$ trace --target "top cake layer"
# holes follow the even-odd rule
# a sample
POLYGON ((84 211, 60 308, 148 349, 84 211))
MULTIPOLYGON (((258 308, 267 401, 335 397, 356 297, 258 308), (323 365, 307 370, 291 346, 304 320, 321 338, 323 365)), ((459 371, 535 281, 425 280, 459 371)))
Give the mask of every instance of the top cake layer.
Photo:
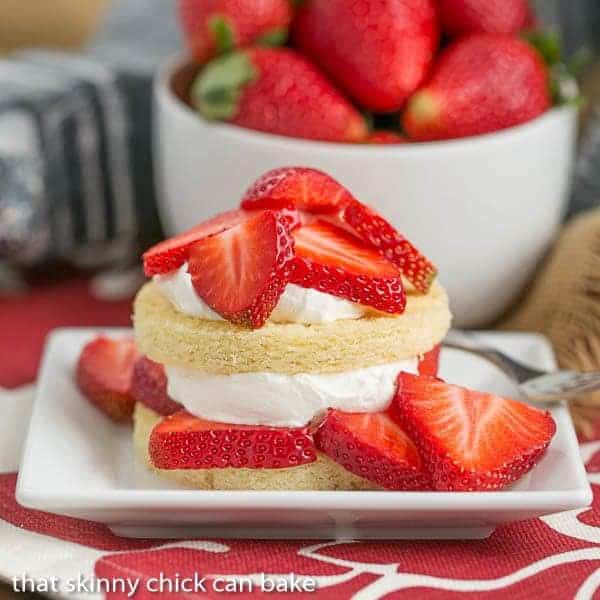
POLYGON ((261 329, 250 330, 223 321, 209 321, 179 313, 153 283, 147 283, 139 293, 134 304, 134 322, 136 337, 140 350, 152 359, 163 364, 201 370, 209 373, 226 374, 270 371, 289 374, 306 373, 335 373, 399 361, 426 353, 442 340, 450 327, 451 317, 446 292, 439 283, 434 283, 427 294, 421 295, 408 290, 406 310, 400 316, 371 316, 358 319, 306 325, 293 323, 283 324, 267 322, 261 329))

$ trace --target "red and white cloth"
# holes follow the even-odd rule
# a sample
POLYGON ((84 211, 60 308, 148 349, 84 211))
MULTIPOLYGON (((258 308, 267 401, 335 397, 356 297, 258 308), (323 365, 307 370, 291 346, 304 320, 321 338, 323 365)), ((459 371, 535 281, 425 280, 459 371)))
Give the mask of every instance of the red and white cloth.
POLYGON ((600 439, 580 446, 595 496, 593 507, 499 527, 486 541, 443 541, 355 542, 193 540, 185 541, 131 540, 117 537, 104 525, 25 509, 16 504, 14 494, 18 456, 33 391, 31 386, 22 387, 34 376, 44 335, 50 328, 65 325, 124 325, 129 321, 130 303, 103 303, 91 298, 83 281, 60 286, 38 289, 26 297, 0 300, 0 327, 5 341, 0 345, 0 384, 14 389, 0 392, 0 577, 8 581, 25 573, 38 581, 54 577, 63 588, 58 597, 120 600, 127 597, 127 592, 116 591, 88 593, 84 590, 93 577, 139 580, 136 598, 247 598, 259 595, 256 591, 227 594, 215 591, 209 583, 217 577, 278 576, 300 575, 316 582, 316 592, 285 593, 285 598, 306 597, 333 600, 351 598, 361 600, 407 598, 432 599, 473 598, 552 599, 600 597, 600 439), (205 583, 206 592, 158 594, 148 590, 147 582, 160 574, 171 581, 195 575, 210 577, 205 583), (65 583, 79 580, 80 593, 67 593, 65 583))

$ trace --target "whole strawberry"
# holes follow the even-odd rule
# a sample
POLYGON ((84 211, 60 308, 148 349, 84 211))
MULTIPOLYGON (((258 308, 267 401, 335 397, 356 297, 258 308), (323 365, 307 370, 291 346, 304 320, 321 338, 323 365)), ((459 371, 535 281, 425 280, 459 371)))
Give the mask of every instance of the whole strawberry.
POLYGON ((364 117, 335 88, 315 66, 295 51, 288 49, 249 48, 237 51, 216 59, 205 67, 192 86, 191 94, 192 102, 203 116, 209 119, 220 119, 243 127, 286 136, 336 142, 361 142, 369 135, 364 117))
POLYGON ((362 0, 356 3, 345 0, 306 0, 300 5, 293 27, 293 38, 297 46, 308 55, 351 97, 362 107, 371 111, 384 113, 398 110, 421 83, 428 71, 439 42, 439 29, 434 0, 362 0))
POLYGON ((439 8, 442 25, 444 32, 453 36, 479 32, 510 34, 516 33, 525 27, 530 16, 530 9, 527 0, 439 0, 439 8))
POLYGON ((284 43, 287 38, 288 30, 292 17, 292 8, 289 0, 179 0, 179 7, 181 23, 188 46, 196 60, 203 63, 215 55, 233 48, 262 42, 269 45, 284 43))
POLYGON ((372 144, 385 145, 403 144, 407 143, 407 139, 401 135, 389 130, 376 130, 372 132, 366 142, 372 144))
POLYGON ((421 141, 457 138, 493 132, 523 123, 535 118, 547 110, 551 104, 548 70, 537 51, 527 43, 511 36, 496 34, 474 34, 455 41, 441 55, 428 82, 410 100, 403 116, 403 127, 412 139, 421 141))

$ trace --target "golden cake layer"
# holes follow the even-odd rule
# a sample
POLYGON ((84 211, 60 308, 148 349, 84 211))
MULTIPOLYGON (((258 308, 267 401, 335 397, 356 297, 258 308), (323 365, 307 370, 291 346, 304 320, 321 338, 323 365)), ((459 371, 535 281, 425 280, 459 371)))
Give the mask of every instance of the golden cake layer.
POLYGON ((444 338, 450 326, 451 319, 446 292, 437 282, 432 285, 428 294, 420 295, 409 291, 405 313, 398 316, 369 316, 354 320, 344 320, 310 325, 268 323, 260 329, 252 330, 240 327, 224 321, 210 321, 179 313, 155 285, 150 281, 139 291, 134 304, 134 323, 136 338, 140 351, 155 361, 164 364, 189 368, 217 374, 226 374, 269 371, 288 374, 341 372, 404 360, 426 353, 444 338))
POLYGON ((134 410, 134 427, 133 436, 134 446, 138 460, 160 475, 168 478, 187 488, 213 490, 369 490, 380 489, 368 481, 351 473, 320 452, 317 453, 317 460, 312 463, 289 468, 273 469, 223 468, 188 470, 166 470, 153 467, 148 457, 148 446, 150 434, 155 425, 165 418, 138 402, 134 410))

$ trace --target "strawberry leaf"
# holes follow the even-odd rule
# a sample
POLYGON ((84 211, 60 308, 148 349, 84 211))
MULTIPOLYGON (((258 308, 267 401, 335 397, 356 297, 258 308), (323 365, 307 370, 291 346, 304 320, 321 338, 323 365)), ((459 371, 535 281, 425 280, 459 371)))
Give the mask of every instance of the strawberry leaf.
POLYGON ((531 44, 539 53, 547 65, 551 67, 561 62, 563 53, 562 44, 559 34, 553 31, 529 30, 522 34, 525 40, 531 44))
POLYGON ((285 44, 288 38, 289 31, 287 27, 279 27, 266 32, 256 40, 258 45, 266 46, 270 47, 281 46, 285 44))
POLYGON ((587 50, 583 48, 575 55, 572 61, 566 63, 563 58, 563 52, 562 41, 559 34, 553 31, 531 30, 523 33, 523 37, 537 50, 548 67, 551 95, 554 106, 571 105, 579 106, 584 101, 580 93, 577 78, 583 70, 589 54, 587 50))
POLYGON ((224 53, 232 49, 235 45, 234 34, 231 26, 225 18, 220 16, 214 16, 209 21, 208 25, 214 36, 216 48, 218 53, 224 53))
POLYGON ((255 80, 258 74, 247 55, 243 52, 233 52, 214 60, 208 64, 192 84, 191 93, 192 102, 196 109, 206 118, 210 120, 226 120, 234 117, 245 85, 255 80))

